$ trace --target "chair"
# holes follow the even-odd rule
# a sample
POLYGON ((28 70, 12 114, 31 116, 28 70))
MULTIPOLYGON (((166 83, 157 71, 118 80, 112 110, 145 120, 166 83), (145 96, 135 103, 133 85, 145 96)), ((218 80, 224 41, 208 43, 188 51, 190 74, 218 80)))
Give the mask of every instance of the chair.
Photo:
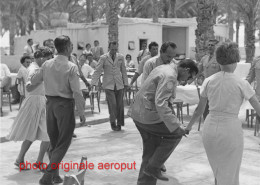
POLYGON ((92 115, 94 112, 94 99, 96 96, 98 107, 99 113, 100 111, 100 96, 101 90, 99 86, 97 90, 96 86, 95 89, 91 91, 90 92, 89 94, 91 107, 92 115))
POLYGON ((25 98, 25 85, 24 80, 21 76, 21 78, 16 78, 15 84, 19 84, 17 85, 20 86, 22 92, 20 92, 20 99, 18 111, 20 109, 22 102, 25 98))
MULTIPOLYGON (((137 81, 136 81, 134 86, 133 86, 125 91, 125 96, 127 104, 128 105, 132 104, 131 103, 131 93, 133 98, 133 100, 137 91, 138 93, 139 87, 138 89, 137 81)), ((131 79, 131 77, 128 78, 131 79)))
POLYGON ((189 103, 185 103, 184 105, 183 103, 183 107, 187 107, 187 114, 189 117, 189 103))
MULTIPOLYGON (((183 105, 183 101, 179 99, 174 99, 172 103, 173 107, 173 108, 176 107, 177 111, 177 117, 182 123, 183 125, 183 110, 182 109, 183 105)), ((172 110, 174 111, 174 109, 172 110)))
POLYGON ((85 157, 83 156, 81 160, 78 172, 76 175, 66 175, 64 176, 64 180, 63 185, 84 185, 84 179, 87 167, 82 164, 85 164, 85 161, 87 161, 87 157, 85 157))
MULTIPOLYGON (((198 132, 200 130, 201 122, 203 118, 202 119, 202 115, 199 119, 198 132)), ((200 98, 200 88, 196 85, 199 98, 200 98)))
POLYGON ((10 109, 10 111, 12 111, 11 102, 11 90, 4 90, 3 86, 2 88, 1 86, 1 111, 0 109, 1 113, 1 116, 3 116, 3 112, 2 107, 4 102, 3 101, 3 96, 7 95, 10 109))
POLYGON ((251 121, 251 129, 253 126, 253 122, 254 118, 256 115, 254 111, 254 109, 246 109, 246 116, 247 126, 250 127, 249 121, 250 123, 251 121))

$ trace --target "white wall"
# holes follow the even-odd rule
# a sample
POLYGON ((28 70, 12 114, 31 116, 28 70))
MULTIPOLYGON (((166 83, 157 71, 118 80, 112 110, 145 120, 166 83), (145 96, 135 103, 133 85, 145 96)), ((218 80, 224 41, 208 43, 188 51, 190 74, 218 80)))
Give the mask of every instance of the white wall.
POLYGON ((187 54, 186 49, 187 42, 186 41, 186 32, 188 28, 186 27, 163 27, 163 33, 162 37, 163 42, 170 41, 174 42, 177 46, 177 50, 176 48, 177 54, 187 54))
POLYGON ((119 50, 123 55, 129 54, 133 57, 131 58, 136 61, 137 59, 138 54, 139 50, 139 39, 147 39, 147 45, 149 45, 149 43, 154 41, 158 43, 160 49, 160 47, 162 43, 162 26, 158 24, 149 24, 141 23, 139 24, 127 24, 119 26, 119 50), (128 42, 130 41, 134 41, 135 45, 135 50, 129 50, 128 47, 128 42))

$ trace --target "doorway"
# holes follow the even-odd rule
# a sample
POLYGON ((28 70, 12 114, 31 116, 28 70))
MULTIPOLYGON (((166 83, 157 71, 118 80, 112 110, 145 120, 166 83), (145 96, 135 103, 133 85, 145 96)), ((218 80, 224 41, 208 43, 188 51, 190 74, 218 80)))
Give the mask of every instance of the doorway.
POLYGON ((147 46, 148 39, 139 39, 139 51, 142 50, 142 46, 145 42, 147 46))

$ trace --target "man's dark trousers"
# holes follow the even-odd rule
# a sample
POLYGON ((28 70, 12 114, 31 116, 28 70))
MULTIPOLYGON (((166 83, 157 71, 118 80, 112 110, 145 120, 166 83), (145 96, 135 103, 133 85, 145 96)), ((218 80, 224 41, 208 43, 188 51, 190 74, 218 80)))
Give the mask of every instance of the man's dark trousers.
POLYGON ((74 110, 75 106, 74 99, 70 99, 61 97, 46 96, 47 98, 46 108, 47 124, 47 130, 50 140, 50 148, 49 152, 50 158, 50 162, 47 168, 47 173, 51 173, 55 176, 58 172, 57 165, 61 162, 67 151, 70 145, 74 129, 75 129, 75 121, 74 110))
POLYGON ((179 143, 182 137, 182 136, 179 129, 178 129, 171 133, 170 132, 164 123, 152 124, 143 124, 134 120, 135 124, 141 135, 143 142, 143 150, 142 163, 140 168, 139 175, 137 183, 137 185, 156 185, 157 179, 154 178, 143 173, 144 169, 149 166, 149 167, 156 168, 160 169, 162 166, 170 156, 171 154, 179 143))
POLYGON ((116 90, 116 86, 114 90, 105 89, 106 96, 107 100, 110 117, 110 123, 112 123, 116 121, 117 119, 117 125, 125 126, 124 125, 124 104, 123 99, 124 93, 124 89, 116 90))

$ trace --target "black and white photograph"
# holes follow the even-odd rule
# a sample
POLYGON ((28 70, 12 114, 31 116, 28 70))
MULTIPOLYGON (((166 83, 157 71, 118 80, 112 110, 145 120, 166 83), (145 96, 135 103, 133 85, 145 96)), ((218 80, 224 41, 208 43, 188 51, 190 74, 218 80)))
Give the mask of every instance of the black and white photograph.
POLYGON ((0 175, 0 184, 7 185, 202 185, 260 185, 260 0, 0 0, 0 77, 0 175))

